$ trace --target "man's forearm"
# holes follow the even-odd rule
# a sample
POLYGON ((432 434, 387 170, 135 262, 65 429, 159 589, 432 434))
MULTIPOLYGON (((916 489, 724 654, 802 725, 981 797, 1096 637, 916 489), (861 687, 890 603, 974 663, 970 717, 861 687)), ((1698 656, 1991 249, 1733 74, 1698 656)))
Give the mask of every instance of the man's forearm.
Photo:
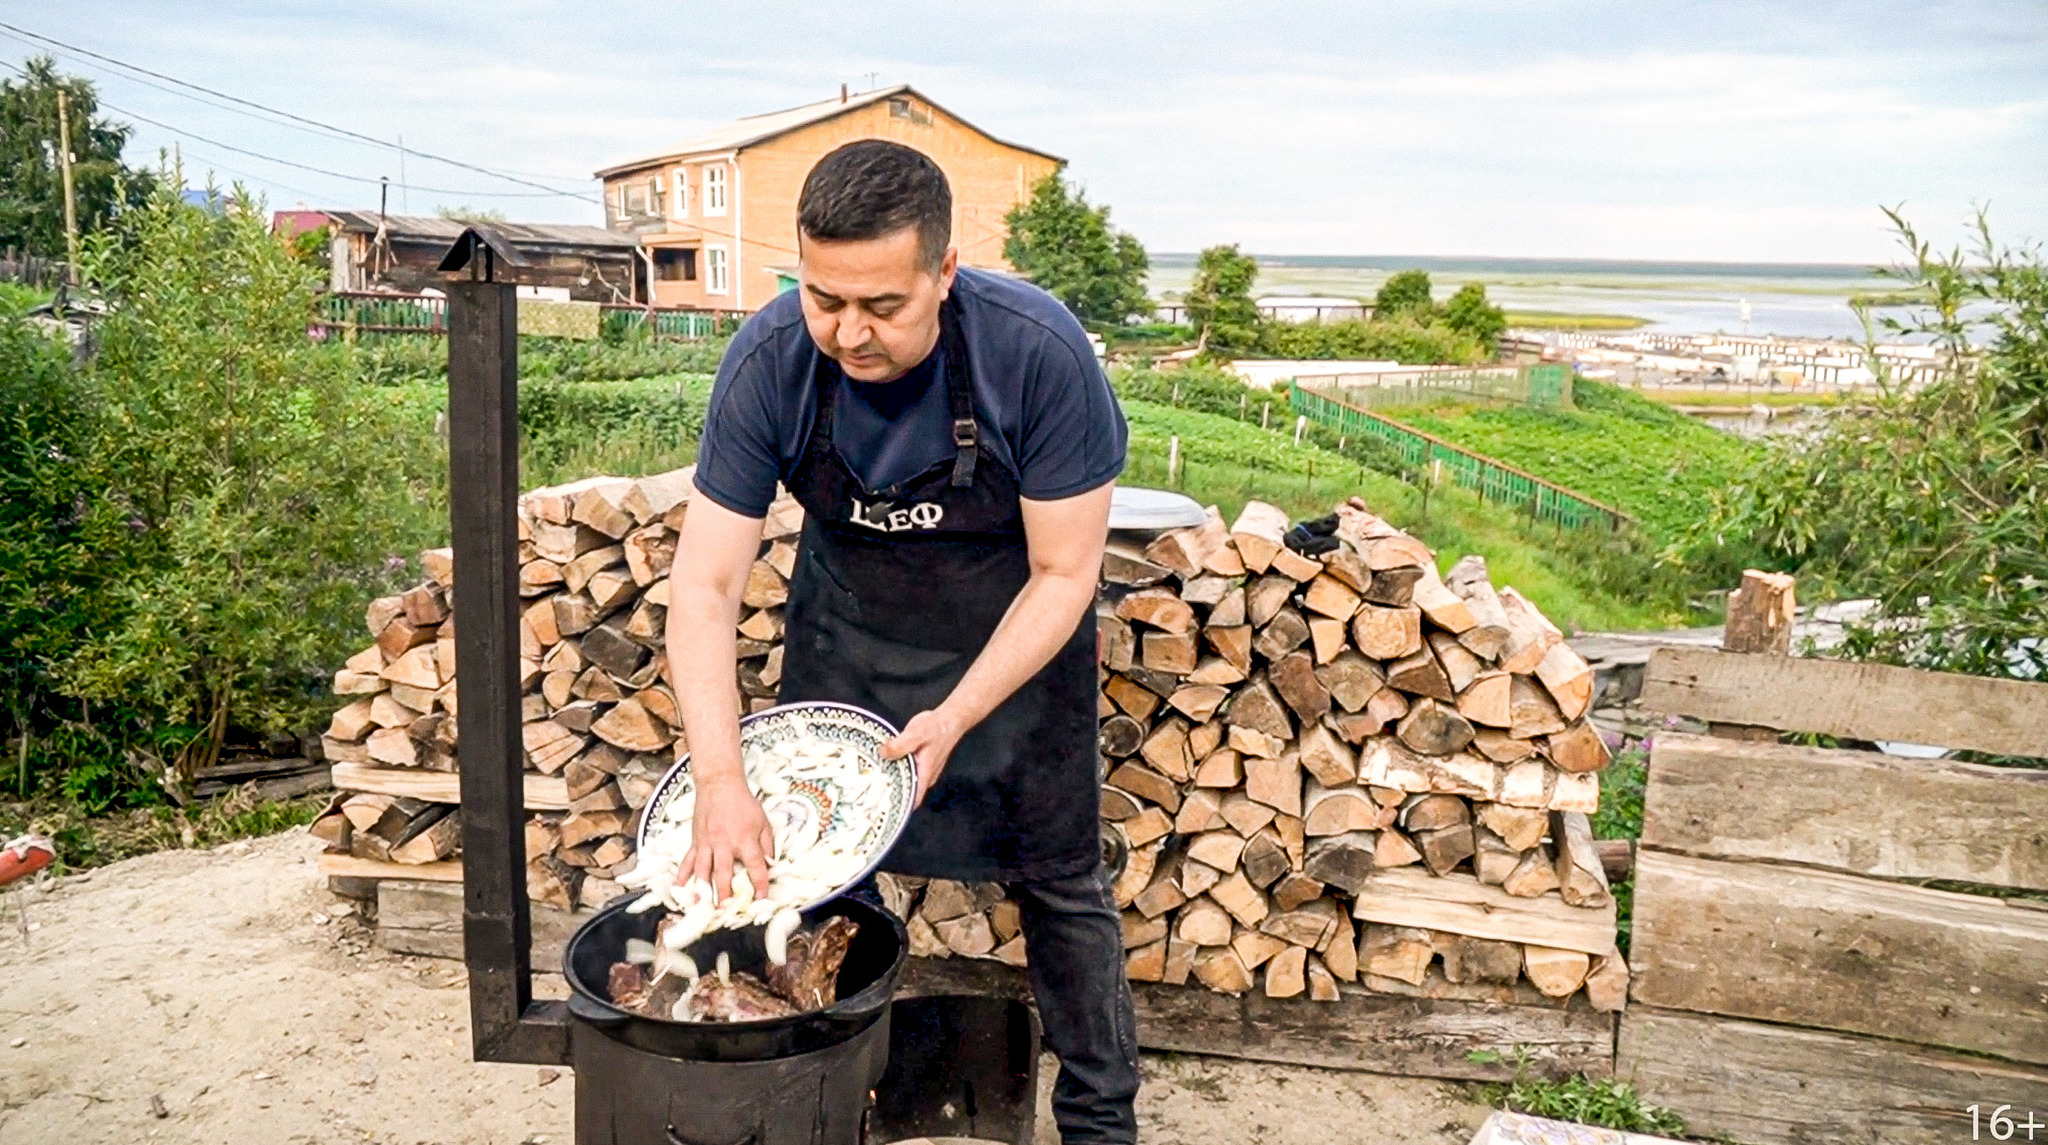
POLYGON ((1097 585, 1093 575, 1081 577, 1039 572, 1033 574, 1011 605, 990 640, 942 705, 963 730, 974 727, 1038 673, 1069 640, 1096 597, 1097 585))
POLYGON ((740 753, 737 715, 739 700, 736 678, 736 626, 740 602, 705 586, 687 586, 679 581, 672 583, 665 638, 671 679, 685 727, 692 768, 699 778, 740 775, 740 753))

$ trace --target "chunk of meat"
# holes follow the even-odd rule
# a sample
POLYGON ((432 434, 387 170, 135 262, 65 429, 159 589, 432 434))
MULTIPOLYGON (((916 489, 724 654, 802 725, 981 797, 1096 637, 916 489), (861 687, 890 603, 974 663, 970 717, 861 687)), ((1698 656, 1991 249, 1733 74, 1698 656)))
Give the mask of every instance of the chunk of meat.
POLYGON ((700 977, 684 999, 689 1020, 713 1022, 742 1022, 795 1016, 799 1011, 786 1000, 778 996, 757 978, 744 972, 736 972, 727 981, 712 973, 700 977))
POLYGON ((647 975, 642 967, 629 962, 619 961, 612 964, 609 971, 608 994, 613 1004, 622 1009, 637 1012, 647 999, 649 984, 647 975))
POLYGON ((771 966, 768 971, 768 983, 774 992, 790 1002, 800 1011, 812 1011, 831 1005, 837 1000, 837 977, 859 925, 844 916, 833 916, 812 930, 793 935, 789 941, 787 962, 781 966, 771 966))

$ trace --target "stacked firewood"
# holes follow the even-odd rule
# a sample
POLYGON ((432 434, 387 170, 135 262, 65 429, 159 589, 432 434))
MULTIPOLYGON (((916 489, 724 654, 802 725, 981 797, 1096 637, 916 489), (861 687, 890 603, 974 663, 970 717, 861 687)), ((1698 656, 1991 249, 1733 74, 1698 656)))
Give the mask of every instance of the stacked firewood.
MULTIPOLYGON (((1334 1001, 1343 982, 1391 992, 1511 995, 1518 980, 1556 998, 1586 989, 1596 1006, 1620 1007, 1627 967, 1613 951, 1613 901, 1587 822, 1609 752, 1587 720, 1593 673, 1535 607, 1511 588, 1494 589, 1482 558, 1468 557, 1440 576, 1433 552, 1354 503, 1338 510, 1330 541, 1297 529, 1293 548, 1283 512, 1253 501, 1229 528, 1212 508, 1207 524, 1146 538, 1118 537, 1105 558, 1100 709, 1105 776, 1101 812, 1128 854, 1115 885, 1132 979, 1334 1001)), ((1023 960, 1014 907, 992 886, 903 882, 914 942, 923 953, 1023 960)))
MULTIPOLYGON (((1332 1000, 1342 982, 1404 994, 1508 997, 1529 986, 1558 998, 1585 988, 1595 1005, 1618 1006, 1628 971, 1613 950, 1613 902, 1587 824, 1608 750, 1586 720, 1593 674, 1536 608, 1469 556, 1441 575, 1427 547, 1352 503, 1318 541, 1267 504, 1251 502, 1229 527, 1213 508, 1205 525, 1162 533, 1116 534, 1104 559, 1100 709, 1105 832, 1124 854, 1116 887, 1132 979, 1332 1000)), ((600 478, 526 494, 519 507, 529 895, 563 909, 607 903, 631 864, 639 813, 685 742, 663 645, 669 571, 692 480, 686 470, 636 480, 600 478)), ((341 794, 312 830, 336 853, 403 867, 451 858, 458 847, 452 560, 441 550, 422 554, 428 581, 367 608, 373 643, 336 673, 335 690, 348 698, 323 739, 341 794)), ((891 878, 883 889, 906 919, 917 954, 1025 961, 1017 907, 995 885, 891 878)), ((802 511, 786 497, 772 508, 737 630, 743 707, 772 705, 781 674, 783 616, 802 511)))
MULTIPOLYGON (((518 507, 522 734, 531 814, 526 829, 530 896, 561 909, 601 904, 621 892, 615 878, 632 867, 639 812, 678 753, 687 749, 663 645, 670 567, 693 476, 687 469, 641 479, 598 478, 526 493, 518 507)), ((333 852, 401 864, 421 864, 451 857, 460 838, 452 784, 440 784, 441 802, 404 793, 431 789, 406 773, 455 771, 457 744, 452 556, 446 549, 421 554, 429 579, 405 593, 372 601, 365 617, 374 641, 335 674, 335 692, 355 698, 334 715, 322 743, 342 794, 312 829, 333 852)), ((802 511, 785 498, 770 513, 763 553, 751 572, 738 634, 743 700, 750 711, 771 705, 779 679, 781 619, 802 511)))

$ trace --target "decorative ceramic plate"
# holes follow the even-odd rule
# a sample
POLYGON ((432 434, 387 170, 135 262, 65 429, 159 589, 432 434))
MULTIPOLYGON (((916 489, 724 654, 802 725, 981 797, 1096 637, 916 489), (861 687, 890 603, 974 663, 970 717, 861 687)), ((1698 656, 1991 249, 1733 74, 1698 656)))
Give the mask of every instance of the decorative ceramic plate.
MULTIPOLYGON (((801 906, 804 910, 833 898, 874 871, 906 825, 915 801, 917 780, 914 756, 884 761, 879 750, 898 730, 874 713, 850 705, 820 701, 777 706, 740 719, 742 765, 754 793, 761 798, 780 846, 795 832, 811 841, 809 846, 858 856, 858 872, 836 881, 833 891, 801 906), (802 767, 799 759, 831 759, 827 766, 802 767)), ((688 754, 678 758, 651 794, 638 835, 638 850, 646 852, 651 832, 666 822, 664 812, 675 799, 694 793, 688 754)))

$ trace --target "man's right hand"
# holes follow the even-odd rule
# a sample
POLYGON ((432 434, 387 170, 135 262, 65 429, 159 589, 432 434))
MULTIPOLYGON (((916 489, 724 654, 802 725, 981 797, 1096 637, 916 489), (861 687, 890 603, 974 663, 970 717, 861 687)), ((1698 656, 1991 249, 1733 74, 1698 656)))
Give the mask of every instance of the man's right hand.
POLYGON ((769 884, 768 859, 774 848, 773 830, 760 804, 739 774, 728 776, 705 776, 698 779, 693 820, 692 847, 676 878, 679 885, 701 877, 710 883, 717 901, 723 901, 730 893, 734 870, 745 868, 756 896, 766 896, 769 884))

